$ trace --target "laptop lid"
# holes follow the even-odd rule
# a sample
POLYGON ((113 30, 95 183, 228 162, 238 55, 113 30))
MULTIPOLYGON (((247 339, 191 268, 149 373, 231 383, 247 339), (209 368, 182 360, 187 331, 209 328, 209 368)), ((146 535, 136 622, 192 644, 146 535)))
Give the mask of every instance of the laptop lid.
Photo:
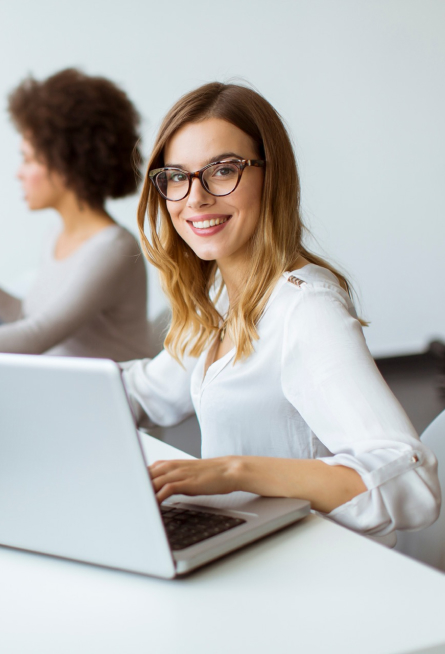
POLYGON ((175 567, 162 522, 117 364, 106 360, 7 354, 0 354, 0 544, 9 546, 167 578, 175 577, 175 567))

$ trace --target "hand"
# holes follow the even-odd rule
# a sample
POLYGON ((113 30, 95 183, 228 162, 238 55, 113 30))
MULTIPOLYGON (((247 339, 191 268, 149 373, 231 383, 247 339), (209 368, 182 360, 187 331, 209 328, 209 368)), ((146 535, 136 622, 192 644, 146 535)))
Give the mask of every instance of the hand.
POLYGON ((158 461, 148 468, 152 479, 157 498, 160 503, 174 494, 198 495, 223 494, 238 490, 237 480, 238 456, 227 456, 218 458, 199 460, 182 460, 158 461))
POLYGON ((293 497, 309 500, 315 510, 326 513, 349 501, 360 493, 366 492, 367 488, 359 474, 354 469, 339 465, 331 466, 320 460, 287 459, 251 456, 229 456, 211 459, 191 460, 158 461, 149 468, 158 501, 161 502, 173 494, 199 495, 224 494, 239 490, 271 497, 293 497))

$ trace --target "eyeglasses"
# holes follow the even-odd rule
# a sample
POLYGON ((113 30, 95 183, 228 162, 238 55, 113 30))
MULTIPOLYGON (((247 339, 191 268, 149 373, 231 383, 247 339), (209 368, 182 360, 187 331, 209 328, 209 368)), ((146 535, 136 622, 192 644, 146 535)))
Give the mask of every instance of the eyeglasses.
POLYGON ((214 162, 207 165, 195 172, 191 173, 175 167, 167 167, 155 169, 149 172, 149 177, 160 194, 165 200, 176 202, 182 200, 189 194, 193 179, 199 179, 204 189, 213 196, 219 197, 228 195, 235 191, 240 182, 245 167, 265 167, 265 160, 231 160, 214 162))

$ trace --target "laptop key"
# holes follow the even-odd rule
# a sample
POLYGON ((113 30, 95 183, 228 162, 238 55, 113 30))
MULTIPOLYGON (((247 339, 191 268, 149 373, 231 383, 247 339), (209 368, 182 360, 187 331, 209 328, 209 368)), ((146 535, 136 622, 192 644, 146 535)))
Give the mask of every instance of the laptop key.
POLYGON ((161 506, 161 513, 171 548, 174 550, 180 550, 207 539, 229 530, 246 522, 246 521, 240 518, 234 518, 230 516, 200 511, 173 507, 169 505, 167 506, 161 506))

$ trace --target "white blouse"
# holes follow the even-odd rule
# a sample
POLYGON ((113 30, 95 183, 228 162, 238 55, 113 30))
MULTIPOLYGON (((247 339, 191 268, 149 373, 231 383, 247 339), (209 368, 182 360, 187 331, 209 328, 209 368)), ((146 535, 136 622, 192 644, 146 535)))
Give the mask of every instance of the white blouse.
POLYGON ((234 349, 211 365, 204 376, 207 350, 198 359, 186 358, 183 369, 164 351, 152 360, 135 361, 125 365, 123 375, 133 406, 140 420, 145 412, 152 423, 165 426, 178 423, 195 410, 200 424, 202 436, 202 456, 247 455, 293 458, 317 458, 330 465, 342 465, 355 469, 361 476, 368 490, 327 515, 340 524, 369 535, 384 536, 396 529, 415 529, 428 525, 437 518, 440 506, 440 490, 435 456, 421 442, 403 410, 381 376, 370 354, 349 296, 339 285, 335 276, 324 268, 311 264, 294 272, 284 274, 276 286, 258 325, 259 340, 254 342, 254 352, 247 358, 233 363, 234 349))

